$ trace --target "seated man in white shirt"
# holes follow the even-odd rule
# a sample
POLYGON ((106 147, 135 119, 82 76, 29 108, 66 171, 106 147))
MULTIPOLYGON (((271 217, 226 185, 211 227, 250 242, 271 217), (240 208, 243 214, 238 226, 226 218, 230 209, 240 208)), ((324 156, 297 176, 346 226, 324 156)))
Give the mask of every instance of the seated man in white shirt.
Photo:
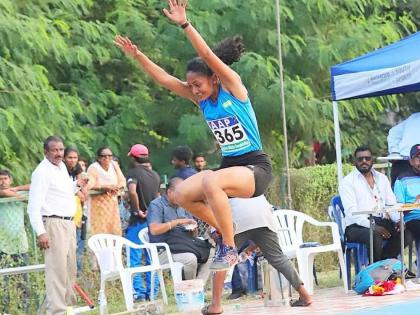
MULTIPOLYGON (((356 149, 354 155, 356 168, 342 180, 339 189, 339 193, 344 207, 345 213, 344 221, 346 226, 345 233, 347 241, 365 244, 369 251, 370 245, 369 222, 368 215, 355 215, 354 213, 358 211, 365 211, 383 207, 385 205, 392 205, 396 203, 396 198, 391 188, 390 182, 386 176, 373 169, 372 152, 367 146, 361 146, 356 149)), ((399 224, 399 217, 397 213, 392 213, 389 215, 374 215, 373 251, 374 261, 389 258, 396 258, 400 252, 400 233, 398 232, 399 224), (383 247, 383 240, 388 240, 383 247)))
POLYGON ((392 162, 391 177, 391 182, 392 188, 396 180, 399 175, 403 173, 412 170, 409 162, 410 151, 411 147, 420 142, 420 132, 418 132, 420 124, 420 112, 412 114, 406 119, 401 122, 390 129, 387 139, 388 141, 388 150, 391 155, 401 156, 406 159, 402 160, 396 160, 392 162))

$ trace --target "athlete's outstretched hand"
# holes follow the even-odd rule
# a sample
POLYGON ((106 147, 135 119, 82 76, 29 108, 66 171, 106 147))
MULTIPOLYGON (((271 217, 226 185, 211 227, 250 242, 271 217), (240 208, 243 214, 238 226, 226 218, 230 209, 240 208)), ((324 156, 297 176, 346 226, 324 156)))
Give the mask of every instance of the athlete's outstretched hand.
POLYGON ((187 22, 186 13, 186 9, 188 2, 188 0, 168 0, 169 10, 165 9, 163 9, 164 14, 172 21, 176 24, 181 25, 187 22))
POLYGON ((125 53, 130 56, 135 57, 139 50, 136 45, 134 45, 128 37, 124 37, 120 35, 117 35, 115 38, 114 43, 125 53))

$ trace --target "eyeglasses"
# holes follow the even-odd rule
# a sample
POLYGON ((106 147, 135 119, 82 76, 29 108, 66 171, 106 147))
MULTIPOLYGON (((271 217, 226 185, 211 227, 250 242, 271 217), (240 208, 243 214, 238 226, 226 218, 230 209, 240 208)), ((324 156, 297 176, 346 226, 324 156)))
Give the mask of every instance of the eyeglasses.
POLYGON ((362 162, 363 160, 367 160, 365 161, 369 162, 373 159, 372 158, 371 156, 361 156, 356 158, 357 162, 362 162))
POLYGON ((107 158, 111 158, 114 156, 111 154, 102 154, 98 156, 101 156, 99 157, 107 158))

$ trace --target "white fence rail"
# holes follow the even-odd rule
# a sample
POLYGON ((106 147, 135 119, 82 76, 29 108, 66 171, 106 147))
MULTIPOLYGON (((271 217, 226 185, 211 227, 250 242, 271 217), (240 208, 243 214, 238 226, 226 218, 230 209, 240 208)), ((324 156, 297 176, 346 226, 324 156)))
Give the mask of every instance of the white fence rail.
POLYGON ((43 264, 40 264, 36 265, 31 265, 20 267, 8 268, 0 269, 0 276, 15 275, 20 274, 24 274, 34 272, 41 272, 45 271, 45 265, 43 264))

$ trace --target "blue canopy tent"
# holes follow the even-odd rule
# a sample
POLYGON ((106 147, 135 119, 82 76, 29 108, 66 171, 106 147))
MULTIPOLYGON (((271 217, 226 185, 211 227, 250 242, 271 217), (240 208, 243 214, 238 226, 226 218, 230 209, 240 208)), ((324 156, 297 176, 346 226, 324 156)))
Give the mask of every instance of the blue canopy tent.
POLYGON ((340 182, 343 176, 342 169, 341 142, 337 102, 341 100, 361 98, 411 92, 416 91, 420 91, 420 31, 397 42, 343 63, 331 67, 331 88, 333 104, 335 134, 336 144, 336 153, 338 172, 338 181, 340 182))

